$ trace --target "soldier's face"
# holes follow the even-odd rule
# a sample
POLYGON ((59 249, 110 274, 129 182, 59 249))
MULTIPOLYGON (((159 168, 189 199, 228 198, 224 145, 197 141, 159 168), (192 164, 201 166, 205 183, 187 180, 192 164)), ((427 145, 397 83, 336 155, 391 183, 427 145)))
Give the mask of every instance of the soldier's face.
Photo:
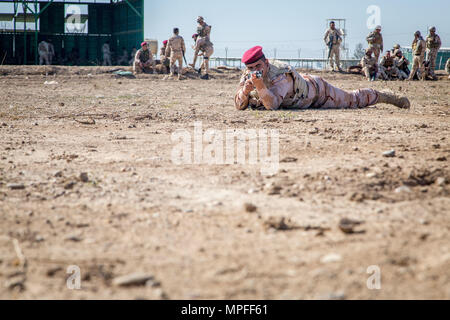
POLYGON ((142 46, 142 48, 144 51, 147 50, 148 46, 147 48, 147 45, 143 45, 145 46, 142 46))
POLYGON ((267 73, 269 67, 268 66, 268 60, 264 59, 261 59, 256 62, 252 64, 246 65, 247 69, 250 71, 261 71, 264 77, 267 73))
POLYGON ((376 32, 379 33, 381 32, 381 29, 376 29, 376 32))
POLYGON ((335 24, 333 23, 331 24, 330 25, 331 29, 335 30, 333 29, 335 29, 335 24))

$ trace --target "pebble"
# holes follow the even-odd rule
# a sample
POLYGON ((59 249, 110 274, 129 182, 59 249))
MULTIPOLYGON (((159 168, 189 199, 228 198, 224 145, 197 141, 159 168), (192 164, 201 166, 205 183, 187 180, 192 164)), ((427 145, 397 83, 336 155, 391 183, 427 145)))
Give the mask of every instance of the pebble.
POLYGON ((409 187, 405 186, 400 186, 402 187, 399 187, 395 189, 395 193, 411 192, 411 189, 409 187))
POLYGON ((25 186, 22 184, 8 184, 7 187, 12 190, 21 190, 25 189, 25 186))
POLYGON ((88 174, 84 172, 80 174, 80 179, 83 183, 87 183, 89 180, 88 174))
POLYGON ((82 240, 82 238, 78 236, 74 235, 73 235, 66 237, 65 240, 70 241, 77 242, 81 242, 82 240))
POLYGON ((320 261, 322 263, 327 263, 338 262, 342 260, 342 256, 336 253, 330 253, 330 254, 323 256, 320 261))
POLYGON ((246 212, 251 213, 255 212, 257 211, 257 207, 254 205, 250 203, 246 203, 245 202, 244 207, 246 211, 246 212))
POLYGON ((442 177, 440 177, 436 179, 436 184, 440 186, 444 186, 446 183, 446 178, 442 177))
POLYGON ((386 157, 395 157, 396 153, 396 151, 394 150, 389 150, 391 151, 387 151, 383 153, 383 156, 386 157))
POLYGON ((112 282, 115 286, 127 287, 134 286, 143 286, 147 284, 147 282, 152 281, 150 282, 154 283, 154 277, 151 275, 143 273, 135 273, 131 274, 114 278, 112 282))
POLYGON ((64 187, 64 189, 69 190, 73 189, 73 187, 74 187, 76 183, 74 182, 71 182, 67 183, 64 187))

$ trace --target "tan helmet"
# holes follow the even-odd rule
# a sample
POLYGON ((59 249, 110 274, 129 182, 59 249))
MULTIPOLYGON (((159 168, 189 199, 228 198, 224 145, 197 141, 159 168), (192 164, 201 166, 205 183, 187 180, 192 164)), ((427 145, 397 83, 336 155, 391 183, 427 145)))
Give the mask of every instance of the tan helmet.
POLYGON ((381 30, 382 29, 381 25, 377 25, 375 29, 376 30, 381 30))
POLYGON ((396 49, 394 52, 394 55, 397 56, 398 54, 402 55, 402 51, 400 49, 396 49))
POLYGON ((400 49, 401 48, 400 44, 396 44, 394 47, 394 49, 400 49))
POLYGON ((436 27, 433 26, 429 28, 429 31, 432 32, 436 32, 436 27))

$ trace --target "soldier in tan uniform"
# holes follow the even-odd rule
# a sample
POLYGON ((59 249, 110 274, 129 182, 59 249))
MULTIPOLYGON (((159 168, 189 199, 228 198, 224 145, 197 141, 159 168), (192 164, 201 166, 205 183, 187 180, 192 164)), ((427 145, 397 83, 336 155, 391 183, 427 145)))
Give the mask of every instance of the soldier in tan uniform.
POLYGON ((269 62, 265 57, 260 46, 258 46, 246 51, 241 61, 247 66, 240 80, 240 85, 235 97, 235 107, 239 110, 244 110, 250 107, 262 107, 268 110, 275 110, 281 107, 312 108, 362 108, 380 103, 392 104, 400 108, 410 108, 410 101, 405 97, 399 97, 389 93, 377 91, 373 89, 361 89, 350 92, 337 88, 333 86, 320 77, 300 74, 292 67, 279 61, 269 62))
POLYGON ((426 59, 429 63, 429 72, 430 74, 433 78, 433 80, 437 80, 437 78, 435 74, 436 62, 437 55, 442 43, 440 37, 436 33, 436 28, 432 26, 429 30, 429 34, 426 39, 427 57, 427 59, 426 59))
POLYGON ((191 66, 195 69, 196 60, 197 56, 203 56, 203 62, 200 67, 199 71, 200 75, 203 68, 204 69, 206 74, 201 77, 201 79, 209 80, 209 59, 212 55, 214 52, 214 48, 212 42, 211 43, 208 39, 202 44, 201 44, 197 41, 198 39, 198 34, 195 34, 191 37, 195 40, 195 44, 193 48, 195 50, 193 63, 189 65, 191 66))
POLYGON ((377 63, 378 63, 381 52, 383 52, 383 38, 381 32, 381 26, 377 26, 374 31, 369 34, 366 39, 369 45, 369 47, 373 52, 375 56, 377 63))
MULTIPOLYGON (((197 33, 196 48, 198 48, 202 47, 206 45, 208 46, 211 44, 210 40, 211 26, 210 26, 205 22, 203 17, 199 16, 197 19, 198 26, 197 27, 197 33)), ((195 69, 195 65, 198 55, 199 51, 195 50, 194 55, 193 66, 195 69)))
POLYGON ((142 42, 141 45, 141 49, 140 49, 136 52, 135 59, 133 67, 134 72, 137 73, 153 73, 153 71, 155 67, 155 62, 153 59, 153 55, 151 51, 148 46, 147 42, 142 42))
POLYGON ((417 71, 419 71, 418 77, 422 80, 425 80, 426 75, 425 72, 424 59, 426 47, 426 44, 421 35, 420 31, 416 31, 414 35, 415 36, 414 40, 412 44, 413 62, 412 70, 407 80, 409 81, 413 79, 417 71))
POLYGON ((394 63, 397 69, 398 75, 397 73, 399 80, 404 80, 408 78, 409 74, 409 70, 408 68, 409 62, 403 55, 401 50, 397 49, 394 53, 394 63))
POLYGON ((174 28, 173 32, 174 34, 168 41, 166 52, 166 56, 170 57, 170 76, 174 76, 175 63, 178 61, 178 78, 180 81, 183 67, 183 55, 186 50, 185 43, 183 37, 179 36, 179 28, 174 28))
POLYGON ((401 48, 400 44, 396 44, 396 46, 395 44, 392 50, 391 48, 391 56, 395 56, 395 52, 396 50, 400 50, 401 48))
POLYGON ((391 51, 387 51, 385 55, 383 56, 381 60, 379 70, 380 68, 380 76, 385 80, 392 80, 394 76, 398 76, 399 75, 399 71, 395 63, 394 56, 395 55, 391 55, 391 51))
POLYGON ((166 55, 168 40, 164 40, 163 42, 163 46, 160 49, 159 56, 160 54, 160 65, 159 63, 156 67, 156 70, 160 73, 165 74, 169 73, 170 63, 170 59, 166 55))
POLYGON ((372 55, 372 49, 367 49, 366 52, 365 56, 362 58, 360 63, 362 68, 362 72, 363 72, 368 81, 374 81, 378 79, 379 75, 378 65, 376 59, 372 55))
POLYGON ((449 73, 449 78, 448 78, 450 81, 450 58, 449 58, 446 63, 445 68, 445 69, 447 73, 448 75, 449 73))
POLYGON ((326 32, 324 36, 324 41, 327 46, 329 51, 328 54, 331 71, 335 71, 334 68, 334 63, 335 61, 337 67, 339 71, 342 71, 340 64, 340 47, 342 40, 342 34, 335 26, 335 22, 331 20, 330 24, 330 28, 326 32), (334 56, 334 61, 333 60, 334 56))

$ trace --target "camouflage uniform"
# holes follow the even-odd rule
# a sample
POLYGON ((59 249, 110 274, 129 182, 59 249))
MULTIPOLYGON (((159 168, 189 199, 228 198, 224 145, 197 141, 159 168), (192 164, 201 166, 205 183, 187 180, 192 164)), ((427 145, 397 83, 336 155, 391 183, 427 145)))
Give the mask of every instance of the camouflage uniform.
POLYGON ((441 40, 440 38, 437 34, 431 35, 431 33, 427 36, 426 40, 427 56, 427 61, 429 61, 429 68, 431 76, 435 79, 436 78, 435 74, 436 62, 437 55, 439 50, 441 46, 441 40))
MULTIPOLYGON (((362 108, 378 103, 379 97, 379 93, 372 89, 361 89, 350 92, 334 87, 323 79, 317 76, 301 75, 292 67, 279 61, 274 61, 269 64, 269 71, 264 80, 269 93, 273 95, 277 102, 272 109, 278 109, 279 107, 316 108, 362 108)), ((235 96, 235 104, 238 109, 243 110, 249 107, 261 107, 263 104, 256 90, 252 91, 248 97, 245 97, 243 90, 249 71, 245 70, 240 81, 240 87, 235 96)))
POLYGON ((324 36, 324 40, 329 49, 329 61, 331 69, 334 70, 334 66, 333 57, 336 64, 336 65, 340 71, 341 70, 340 63, 340 45, 342 41, 342 33, 337 29, 332 30, 334 29, 329 28, 326 32, 324 36), (332 45, 331 49, 328 47, 331 41, 332 45))
POLYGON ((368 35, 366 39, 369 45, 368 49, 372 49, 372 53, 373 52, 377 62, 378 63, 381 52, 383 52, 383 38, 381 34, 375 31, 373 31, 368 35))
POLYGON ((375 57, 369 56, 367 54, 362 58, 360 63, 362 67, 362 72, 363 70, 365 76, 369 81, 371 78, 378 79, 379 76, 378 71, 378 67, 377 62, 375 57))
POLYGON ((161 64, 160 69, 161 69, 161 73, 168 73, 168 71, 170 67, 170 59, 166 56, 167 46, 165 45, 160 48, 160 54, 159 52, 161 64))
POLYGON ((406 73, 407 67, 409 64, 409 62, 403 55, 399 57, 398 58, 397 53, 401 52, 398 48, 394 53, 395 58, 394 59, 394 63, 398 71, 398 78, 401 80, 407 79, 408 77, 408 73, 406 73))
POLYGON ((449 80, 450 78, 450 58, 449 58, 446 63, 445 68, 445 69, 447 73, 448 75, 449 73, 449 80))
POLYGON ((182 37, 178 35, 175 35, 169 39, 168 42, 166 51, 166 55, 170 57, 170 75, 173 76, 175 68, 175 64, 178 60, 178 78, 181 78, 181 71, 183 67, 183 54, 186 50, 185 43, 183 37, 182 37))
POLYGON ((398 76, 399 72, 399 71, 395 63, 394 58, 393 56, 387 56, 387 53, 386 55, 382 57, 380 64, 380 73, 381 77, 385 80, 390 80, 394 76, 398 76))
POLYGON ((197 38, 197 40, 194 49, 195 49, 194 58, 193 64, 195 69, 195 67, 196 59, 199 54, 201 51, 200 55, 204 56, 203 57, 203 62, 201 66, 200 65, 200 70, 204 69, 206 74, 208 74, 209 70, 209 59, 212 55, 214 53, 214 49, 213 44, 209 39, 206 39, 200 43, 197 38))
POLYGON ((155 68, 155 61, 153 60, 153 56, 151 51, 150 49, 144 50, 141 47, 136 53, 133 69, 135 73, 146 73, 155 68))
POLYGON ((411 72, 409 78, 408 76, 408 80, 412 80, 418 70, 420 74, 417 76, 423 80, 425 80, 425 73, 424 58, 425 54, 426 44, 422 37, 420 36, 419 38, 415 39, 414 40, 412 44, 413 58, 413 64, 411 72))

